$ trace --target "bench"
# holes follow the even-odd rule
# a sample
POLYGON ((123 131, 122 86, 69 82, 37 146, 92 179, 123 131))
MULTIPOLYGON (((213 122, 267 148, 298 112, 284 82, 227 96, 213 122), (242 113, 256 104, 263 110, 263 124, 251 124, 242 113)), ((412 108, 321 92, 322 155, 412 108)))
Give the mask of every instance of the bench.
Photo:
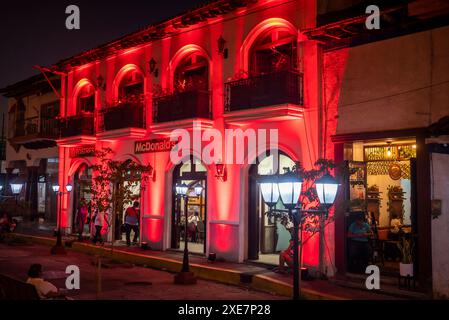
POLYGON ((33 284, 29 284, 24 282, 0 273, 0 300, 40 300, 39 296, 33 284))

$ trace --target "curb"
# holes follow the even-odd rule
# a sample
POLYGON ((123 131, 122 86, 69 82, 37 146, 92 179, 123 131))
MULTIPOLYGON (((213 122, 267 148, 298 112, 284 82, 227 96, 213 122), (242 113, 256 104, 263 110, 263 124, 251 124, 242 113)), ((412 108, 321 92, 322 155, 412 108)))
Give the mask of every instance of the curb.
MULTIPOLYGON (((281 281, 262 275, 256 275, 252 277, 252 281, 248 284, 242 283, 241 276, 244 272, 237 271, 230 269, 208 266, 191 263, 190 266, 191 271, 200 279, 213 281, 225 284, 239 286, 245 286, 255 290, 287 297, 292 297, 292 286, 281 281)), ((110 259, 131 263, 138 265, 144 265, 156 269, 173 273, 178 272, 182 265, 182 261, 125 251, 118 249, 114 249, 111 256, 111 250, 108 248, 98 247, 90 244, 74 242, 71 247, 65 247, 69 251, 74 251, 91 255, 104 255, 108 254, 110 259)), ((30 242, 47 246, 52 246, 56 243, 54 239, 40 236, 36 236, 15 233, 8 236, 12 238, 19 238, 30 242)), ((313 300, 346 300, 341 297, 303 288, 302 295, 304 299, 313 300)))

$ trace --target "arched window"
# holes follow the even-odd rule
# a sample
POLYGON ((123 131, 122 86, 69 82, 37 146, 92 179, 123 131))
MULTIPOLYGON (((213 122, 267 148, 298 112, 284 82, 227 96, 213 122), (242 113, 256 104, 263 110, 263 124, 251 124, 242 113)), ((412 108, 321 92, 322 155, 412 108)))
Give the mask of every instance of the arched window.
POLYGON ((183 59, 181 61, 178 65, 175 70, 174 77, 174 91, 178 92, 199 90, 202 91, 207 91, 209 86, 209 71, 208 60, 203 56, 197 53, 191 53, 183 59))
POLYGON ((95 90, 94 86, 90 83, 87 83, 83 86, 82 86, 78 93, 77 98, 77 113, 90 113, 94 112, 95 106, 95 90))
POLYGON ((138 104, 143 103, 144 84, 144 80, 143 76, 139 71, 135 70, 131 70, 125 74, 121 81, 118 89, 119 91, 118 93, 119 103, 134 103, 138 104))
POLYGON ((281 28, 272 28, 260 36, 253 45, 250 52, 249 58, 250 74, 256 75, 265 74, 285 70, 297 69, 297 42, 296 35, 291 34, 288 30, 281 28))
POLYGON ((280 151, 274 155, 270 155, 263 159, 258 165, 257 170, 257 175, 284 174, 286 168, 292 170, 296 163, 292 159, 280 151))

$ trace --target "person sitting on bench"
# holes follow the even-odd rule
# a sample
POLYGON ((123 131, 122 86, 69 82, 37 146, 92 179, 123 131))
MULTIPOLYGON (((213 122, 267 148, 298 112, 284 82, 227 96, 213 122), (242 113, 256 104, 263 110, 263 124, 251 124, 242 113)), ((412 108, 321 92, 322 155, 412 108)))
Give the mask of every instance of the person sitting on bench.
POLYGON ((29 269, 28 274, 28 278, 26 282, 35 286, 37 292, 41 300, 42 299, 49 299, 54 298, 63 297, 63 295, 59 293, 58 289, 54 285, 47 281, 42 278, 42 264, 32 264, 29 269))
POLYGON ((294 267, 293 266, 294 258, 294 242, 292 237, 289 242, 289 247, 279 253, 279 266, 274 269, 273 271, 279 273, 286 273, 285 263, 290 268, 294 267))

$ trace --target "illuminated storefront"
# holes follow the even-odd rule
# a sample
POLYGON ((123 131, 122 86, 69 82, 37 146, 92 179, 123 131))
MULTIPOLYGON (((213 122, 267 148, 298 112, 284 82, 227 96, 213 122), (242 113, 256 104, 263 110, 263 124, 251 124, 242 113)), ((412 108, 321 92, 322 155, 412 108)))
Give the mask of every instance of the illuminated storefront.
MULTIPOLYGON (((302 5, 279 1, 280 7, 266 0, 254 5, 246 4, 248 9, 231 11, 236 21, 223 20, 207 29, 189 27, 187 33, 174 34, 161 40, 156 39, 131 47, 110 51, 104 58, 89 62, 81 56, 73 57, 58 65, 67 75, 62 77, 63 86, 67 92, 61 113, 63 126, 58 144, 60 152, 60 183, 75 182, 75 194, 63 197, 63 224, 68 232, 73 232, 77 203, 83 197, 88 200, 89 194, 84 194, 82 185, 85 177, 96 174, 85 170, 98 161, 88 149, 112 148, 115 161, 134 161, 141 165, 150 165, 154 170, 136 193, 141 205, 141 239, 154 249, 169 250, 182 250, 184 236, 188 237, 192 251, 202 254, 216 253, 217 257, 232 261, 257 260, 266 255, 269 263, 276 263, 275 257, 288 241, 287 229, 275 221, 268 221, 262 209, 256 209, 261 195, 251 196, 258 184, 250 178, 258 166, 260 173, 272 165, 270 157, 258 164, 255 153, 245 150, 243 164, 216 158, 212 163, 202 163, 197 150, 181 164, 170 161, 170 153, 174 145, 169 141, 170 133, 176 129, 184 129, 195 135, 194 122, 200 125, 200 135, 210 128, 217 129, 224 138, 226 129, 239 129, 245 133, 261 129, 277 131, 277 141, 268 139, 266 149, 275 148, 280 155, 280 166, 292 166, 297 160, 309 169, 318 158, 318 114, 314 94, 318 85, 314 80, 305 85, 305 80, 316 77, 316 62, 309 58, 316 49, 316 44, 303 39, 299 30, 311 23, 299 15, 302 5), (189 219, 198 220, 186 236, 182 228, 184 203, 173 194, 176 183, 185 183, 192 188, 197 184, 203 185, 203 195, 189 198, 188 209, 189 219), (245 18, 248 13, 254 18, 250 21, 245 18), (261 231, 253 229, 261 222, 261 231), (253 244, 253 237, 258 237, 257 245, 253 244)), ((315 255, 319 243, 311 240, 304 258, 306 264, 316 266, 318 259, 315 255)), ((120 225, 125 208, 114 208, 115 226, 120 225)), ((247 147, 244 136, 243 145, 233 144, 233 155, 247 147)), ((173 23, 160 25, 158 29, 172 32, 173 23)), ((120 240, 119 233, 114 231, 114 240, 120 240)), ((208 144, 203 140, 200 149, 208 144)), ((213 10, 213 3, 205 9, 213 10)), ((271 171, 283 171, 282 167, 271 171)))
MULTIPOLYGON (((356 212, 361 212, 377 234, 377 257, 381 258, 382 270, 397 274, 399 269, 394 237, 390 233, 393 220, 398 220, 404 233, 417 237, 415 270, 422 286, 430 279, 430 224, 425 214, 430 207, 428 152, 424 141, 429 121, 424 121, 413 98, 393 101, 394 92, 387 98, 378 96, 395 85, 384 86, 389 78, 379 80, 377 72, 386 64, 393 70, 402 56, 390 61, 387 56, 391 53, 384 41, 354 45, 327 42, 323 46, 324 29, 316 28, 316 4, 312 1, 241 1, 241 6, 229 1, 229 9, 217 15, 217 1, 178 17, 60 62, 54 67, 63 73, 62 86, 65 93, 61 106, 62 127, 59 141, 59 185, 82 180, 79 172, 99 161, 88 149, 111 148, 114 160, 152 166, 151 174, 143 176, 135 191, 135 199, 140 201, 140 239, 155 250, 182 250, 186 236, 193 252, 206 255, 214 252, 219 259, 238 262, 253 261, 276 265, 279 252, 288 245, 289 226, 267 217, 257 181, 258 176, 279 173, 299 162, 307 170, 313 169, 315 162, 323 158, 347 164, 346 171, 334 170, 342 185, 329 220, 320 234, 309 238, 303 249, 303 261, 313 275, 347 274, 351 270, 347 234, 356 212), (181 156, 183 163, 173 162, 170 156, 178 141, 170 141, 170 135, 175 129, 189 133, 190 154, 181 156), (264 159, 258 159, 260 152, 247 147, 252 135, 257 136, 262 129, 266 133, 277 132, 262 144, 271 153, 264 159), (177 198, 173 188, 180 183, 188 185, 187 215, 193 222, 187 233, 182 229, 186 198, 177 198), (211 154, 212 162, 205 161, 201 154, 213 141, 223 148, 222 158, 211 154), (240 142, 229 146, 225 140, 228 129, 240 133, 240 142), (367 55, 378 66, 363 72, 367 55), (243 153, 243 163, 224 157, 243 153), (194 187, 199 184, 203 187, 201 195, 194 195, 194 187), (381 117, 379 109, 393 115, 381 117), (205 11, 214 17, 201 19, 205 11), (208 133, 212 129, 216 130, 217 136, 208 133), (416 110, 409 112, 411 104, 416 110)), ((62 196, 63 226, 70 232, 79 194, 62 196)), ((401 78, 395 80, 406 93, 415 83, 402 80, 415 73, 408 65, 417 65, 416 61, 398 69, 401 78)), ((126 207, 114 207, 114 231, 107 230, 109 240, 121 240, 118 229, 126 207)), ((399 53, 406 43, 410 46, 415 40, 412 36, 391 40, 399 53)), ((432 121, 443 113, 439 103, 432 121)))

